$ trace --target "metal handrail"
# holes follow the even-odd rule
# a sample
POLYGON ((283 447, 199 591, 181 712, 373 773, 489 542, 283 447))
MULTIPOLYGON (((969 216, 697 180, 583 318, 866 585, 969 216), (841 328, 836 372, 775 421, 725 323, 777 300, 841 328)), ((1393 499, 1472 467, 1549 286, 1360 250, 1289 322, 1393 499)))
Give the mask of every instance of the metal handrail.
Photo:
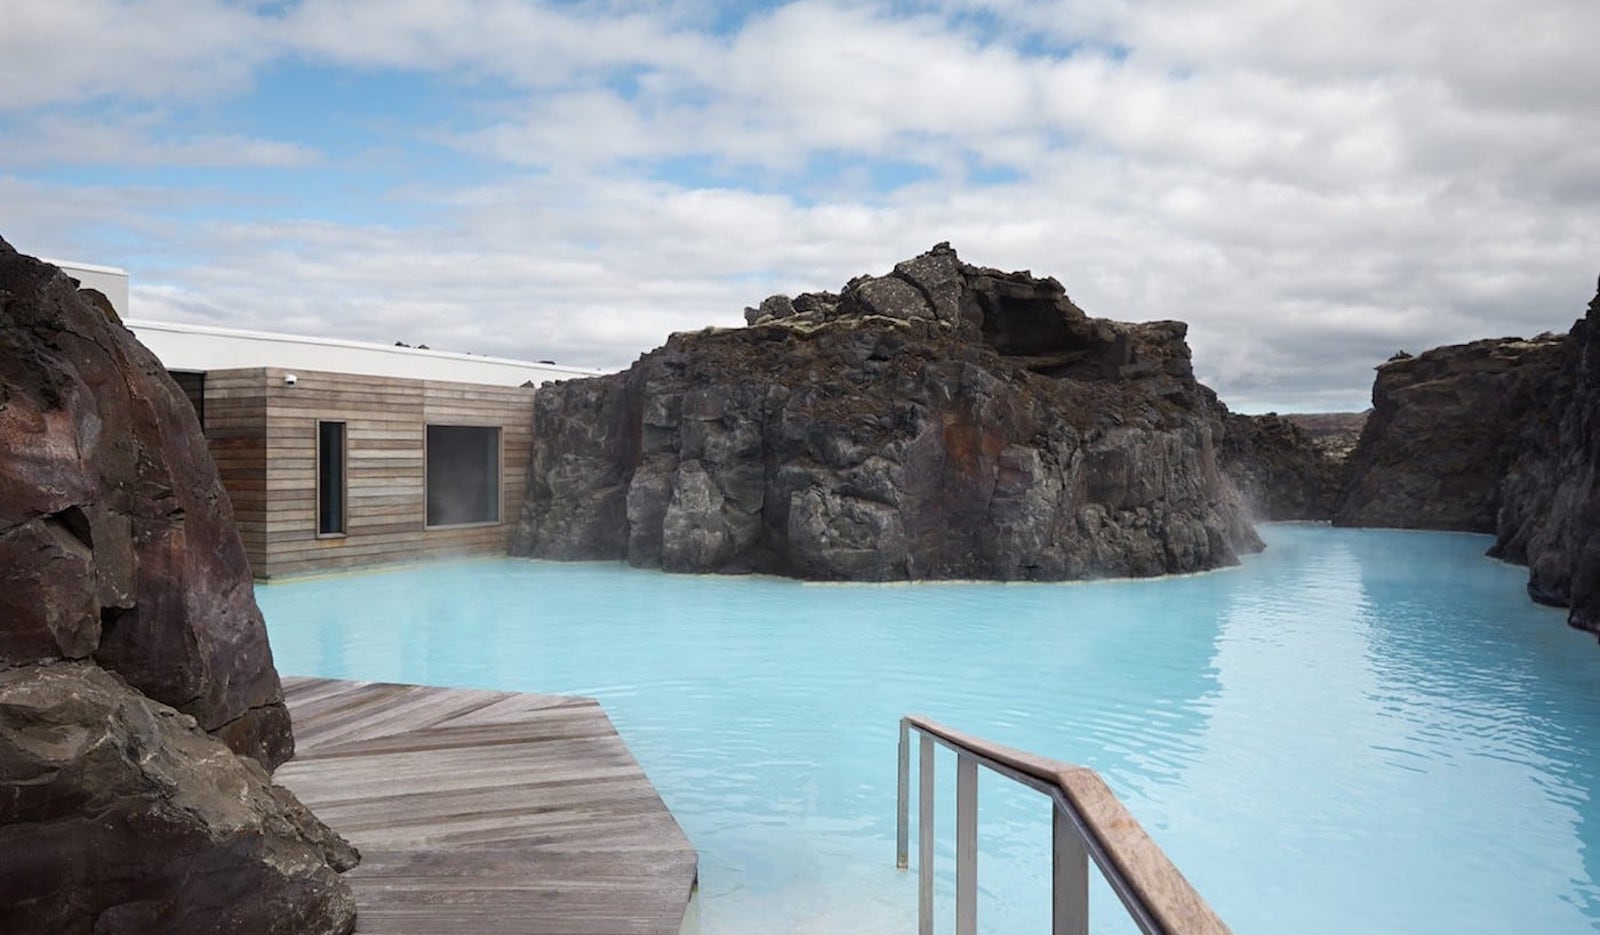
POLYGON ((1151 935, 1228 935, 1232 934, 1094 771, 1028 753, 963 734, 918 715, 901 718, 898 755, 897 868, 908 869, 910 731, 919 732, 918 897, 919 935, 933 933, 933 835, 934 743, 957 753, 956 880, 956 935, 976 935, 976 790, 979 765, 1050 797, 1053 803, 1052 834, 1052 932, 1056 935, 1086 935, 1088 928, 1088 862, 1092 859, 1141 932, 1151 935))

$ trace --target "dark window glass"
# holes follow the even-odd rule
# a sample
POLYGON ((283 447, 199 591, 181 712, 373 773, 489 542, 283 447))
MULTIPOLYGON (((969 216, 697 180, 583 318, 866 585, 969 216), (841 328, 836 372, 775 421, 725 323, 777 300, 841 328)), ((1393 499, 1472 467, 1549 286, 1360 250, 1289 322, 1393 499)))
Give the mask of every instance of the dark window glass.
POLYGON ((345 453, 346 427, 344 422, 318 421, 317 472, 318 535, 343 534, 346 530, 346 496, 345 453))
POLYGON ((173 378, 188 399, 194 410, 203 430, 205 422, 204 415, 204 396, 205 372, 169 371, 169 375, 173 378))
POLYGON ((433 526, 499 522, 500 429, 495 427, 430 425, 426 429, 427 472, 426 525, 433 526))

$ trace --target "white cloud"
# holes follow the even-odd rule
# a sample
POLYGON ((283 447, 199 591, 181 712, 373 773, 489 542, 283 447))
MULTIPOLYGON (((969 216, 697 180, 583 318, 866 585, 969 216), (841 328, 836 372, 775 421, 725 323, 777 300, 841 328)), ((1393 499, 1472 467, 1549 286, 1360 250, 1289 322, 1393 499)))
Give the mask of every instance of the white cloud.
POLYGON ((616 11, 604 5, 546 4, 499 0, 303 0, 282 21, 282 33, 299 53, 338 65, 449 72, 500 79, 527 88, 566 87, 597 71, 627 66, 686 67, 704 56, 712 43, 698 34, 676 28, 658 12, 616 11))
POLYGON ((313 147, 287 141, 269 140, 230 134, 180 135, 165 127, 161 114, 145 112, 131 115, 69 116, 50 114, 24 122, 12 132, 12 142, 0 151, 0 168, 34 168, 67 165, 107 165, 125 167, 227 167, 294 168, 315 165, 322 159, 313 147))
POLYGON ((254 69, 281 51, 264 29, 264 21, 247 10, 221 0, 8 0, 0 6, 0 112, 101 97, 138 101, 158 99, 189 100, 218 97, 248 86, 254 69))
POLYGON ((491 0, 304 0, 275 17, 230 4, 164 0, 23 2, 1 6, 0 88, 12 168, 83 161, 82 152, 122 152, 118 165, 264 165, 315 170, 316 150, 291 136, 269 140, 201 130, 181 138, 153 116, 205 94, 218 102, 285 63, 425 73, 446 84, 477 120, 400 132, 451 143, 499 168, 443 188, 419 176, 391 195, 426 211, 427 224, 408 228, 358 217, 261 218, 248 191, 90 187, 0 176, 0 228, 26 250, 133 265, 140 313, 588 363, 621 366, 673 330, 739 322, 740 310, 771 292, 832 287, 949 239, 973 262, 1055 275, 1091 314, 1123 319, 1184 318, 1200 371, 1232 404, 1360 407, 1375 364, 1399 348, 1566 327, 1586 302, 1600 255, 1600 80, 1600 7, 1586 0, 1353 0, 1339 5, 1246 0, 1004 0, 862 5, 805 0, 749 15, 731 35, 707 30, 720 11, 702 3, 573 5, 491 0), (748 187, 678 185, 660 159, 694 157, 748 187), (932 175, 887 192, 871 184, 873 167, 889 160, 926 165, 932 175), (972 166, 1012 169, 1014 180, 989 186, 967 181, 972 166), (125 110, 77 109, 86 98, 112 98, 125 110))

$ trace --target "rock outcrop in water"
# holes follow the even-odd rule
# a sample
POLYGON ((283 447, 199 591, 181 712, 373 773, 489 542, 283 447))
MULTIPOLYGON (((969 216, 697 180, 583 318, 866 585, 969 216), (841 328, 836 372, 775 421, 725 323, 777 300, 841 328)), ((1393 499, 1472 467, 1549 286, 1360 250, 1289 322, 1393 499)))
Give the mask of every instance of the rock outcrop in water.
POLYGON ((1131 324, 1088 318, 1054 280, 969 266, 942 244, 884 276, 855 278, 841 292, 772 297, 747 313, 747 328, 675 334, 624 373, 544 386, 536 398, 533 457, 524 511, 512 544, 516 554, 565 559, 617 558, 679 572, 765 572, 820 579, 992 578, 1042 580, 1193 571, 1227 564, 1260 544, 1217 463, 1213 440, 1223 410, 1193 376, 1182 322, 1131 324))
POLYGON ((1600 337, 1599 294, 1568 335, 1486 340, 1438 348, 1415 357, 1400 355, 1380 367, 1373 394, 1374 410, 1358 444, 1336 524, 1472 531, 1497 535, 1489 554, 1530 566, 1529 594, 1538 602, 1570 607, 1569 623, 1600 634, 1600 337))
POLYGON ((354 902, 337 872, 354 863, 355 853, 266 775, 294 751, 290 725, 239 535, 193 409, 153 355, 134 340, 99 293, 78 290, 68 276, 0 242, 0 931, 19 933, 349 932, 354 926, 354 902))
POLYGON ((1494 532, 1500 503, 1499 485, 1520 448, 1523 427, 1542 388, 1550 384, 1559 366, 1562 338, 1542 334, 1534 339, 1502 338, 1436 348, 1414 357, 1401 355, 1379 366, 1373 390, 1373 409, 1351 459, 1349 475, 1334 522, 1339 525, 1494 532))
POLYGON ((1569 624, 1600 634, 1600 295, 1598 291, 1586 313, 1558 345, 1551 374, 1532 388, 1532 399, 1516 440, 1517 450, 1500 484, 1494 555, 1530 566, 1529 594, 1538 602, 1570 607, 1569 624))

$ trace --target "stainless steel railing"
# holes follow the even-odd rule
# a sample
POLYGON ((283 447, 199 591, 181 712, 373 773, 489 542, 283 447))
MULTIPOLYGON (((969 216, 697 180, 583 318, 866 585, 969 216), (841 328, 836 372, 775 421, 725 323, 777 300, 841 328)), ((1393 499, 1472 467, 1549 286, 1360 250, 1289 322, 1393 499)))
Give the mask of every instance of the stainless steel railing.
POLYGON ((1088 935, 1088 863, 1092 859, 1139 929, 1148 935, 1232 935, 1226 927, 1093 770, 1040 757, 960 733, 919 715, 901 718, 898 754, 897 868, 908 869, 910 733, 920 734, 918 781, 918 935, 933 935, 934 795, 934 743, 956 752, 956 935, 975 935, 977 891, 977 781, 979 765, 1048 796, 1053 802, 1052 837, 1052 932, 1056 935, 1088 935))

